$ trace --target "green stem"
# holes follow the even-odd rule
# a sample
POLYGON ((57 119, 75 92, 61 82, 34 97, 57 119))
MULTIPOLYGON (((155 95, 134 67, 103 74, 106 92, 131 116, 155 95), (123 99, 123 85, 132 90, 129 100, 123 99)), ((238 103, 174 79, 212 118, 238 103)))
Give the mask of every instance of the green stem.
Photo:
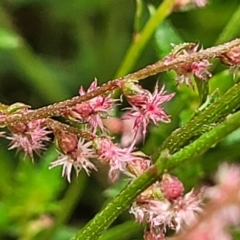
POLYGON ((70 240, 98 240, 101 235, 117 217, 119 215, 126 209, 127 209, 138 195, 145 189, 157 180, 157 176, 155 167, 153 166, 140 177, 130 184, 115 198, 100 212, 75 236, 70 240))
POLYGON ((180 164, 187 160, 193 160, 211 147, 240 126, 240 111, 232 116, 224 122, 220 124, 209 132, 203 135, 195 141, 189 145, 173 155, 168 157, 159 157, 155 165, 157 169, 153 166, 133 182, 126 187, 122 192, 99 213, 84 227, 82 231, 72 238, 72 240, 97 240, 103 232, 117 217, 120 214, 131 205, 131 204, 138 195, 141 192, 157 180, 157 179, 166 169, 170 170, 176 167, 180 164))
POLYGON ((167 149, 171 154, 177 151, 193 137, 198 133, 201 128, 212 123, 215 123, 229 114, 233 112, 240 106, 240 94, 239 96, 240 88, 240 82, 230 89, 220 98, 214 103, 208 107, 200 114, 191 120, 184 126, 174 131, 163 143, 158 150, 153 156, 153 161, 155 161, 159 155, 162 150, 167 149))
POLYGON ((197 157, 201 155, 210 148, 236 129, 240 127, 240 112, 237 112, 223 122, 207 133, 204 134, 195 141, 182 149, 178 152, 171 156, 168 161, 163 161, 159 157, 156 163, 158 170, 158 172, 163 172, 164 170, 165 169, 170 170, 177 167, 185 161, 188 160, 193 160, 197 157))
POLYGON ((210 59, 215 58, 226 52, 230 51, 234 47, 240 45, 240 39, 236 39, 232 41, 218 46, 213 47, 188 55, 181 55, 172 60, 166 61, 166 59, 163 59, 136 72, 127 75, 121 78, 110 81, 95 90, 86 93, 85 95, 72 98, 62 102, 57 103, 44 107, 38 109, 33 111, 30 111, 23 115, 14 115, 10 116, 6 119, 0 120, 0 125, 13 125, 20 122, 25 123, 34 120, 47 118, 53 116, 59 116, 63 114, 66 110, 78 104, 89 100, 94 98, 107 92, 112 91, 119 87, 121 81, 135 81, 147 78, 147 77, 155 75, 158 73, 165 71, 173 70, 185 64, 190 62, 199 61, 205 59, 210 59))
POLYGON ((134 65, 145 46, 153 34, 155 30, 161 23, 171 12, 175 2, 175 0, 165 0, 158 8, 155 13, 149 20, 146 24, 142 32, 138 33, 127 52, 122 64, 117 72, 115 78, 121 77, 131 71, 134 65))
POLYGON ((116 240, 129 239, 130 236, 133 236, 133 234, 139 234, 140 231, 141 233, 141 226, 132 220, 125 222, 110 229, 99 239, 102 240, 112 240, 112 239, 116 240))

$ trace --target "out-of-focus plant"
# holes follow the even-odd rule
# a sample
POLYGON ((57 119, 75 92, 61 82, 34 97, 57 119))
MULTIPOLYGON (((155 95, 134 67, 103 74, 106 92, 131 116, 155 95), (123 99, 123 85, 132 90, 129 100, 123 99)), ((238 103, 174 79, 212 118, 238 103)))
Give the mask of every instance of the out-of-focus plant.
MULTIPOLYGON (((240 213, 239 202, 240 168, 236 165, 220 165, 220 161, 215 161, 214 171, 219 166, 215 186, 204 184, 199 185, 199 179, 203 178, 206 162, 203 158, 208 159, 213 147, 225 138, 225 145, 234 138, 232 134, 240 127, 240 103, 238 73, 240 62, 240 40, 224 39, 235 37, 235 32, 229 26, 236 21, 236 15, 217 41, 226 43, 203 49, 199 42, 184 42, 166 18, 172 13, 205 6, 207 1, 194 1, 164 0, 158 7, 148 4, 149 19, 143 24, 144 1, 136 1, 137 7, 135 18, 135 36, 114 79, 101 84, 95 78, 88 89, 81 84, 78 96, 35 109, 25 103, 0 104, 0 135, 4 145, 6 140, 10 141, 8 150, 15 149, 23 154, 24 161, 20 162, 16 176, 11 175, 11 165, 4 160, 2 164, 7 171, 0 182, 3 189, 1 193, 2 201, 0 207, 2 218, 0 225, 3 235, 10 231, 9 237, 18 235, 20 239, 47 239, 54 238, 63 239, 70 238, 75 240, 88 239, 123 239, 123 235, 118 231, 126 231, 126 239, 140 229, 131 222, 123 224, 106 231, 119 215, 128 209, 138 223, 144 227, 143 236, 145 240, 180 239, 229 239, 232 235, 225 229, 237 227, 240 222, 240 213), (114 184, 125 174, 129 183, 115 194, 98 214, 83 226, 78 226, 75 231, 61 229, 58 236, 54 235, 56 229, 68 220, 83 190, 86 179, 84 172, 89 176, 103 167, 108 166, 108 180, 114 184), (158 54, 163 58, 155 63, 129 74, 144 48, 155 33, 158 54), (140 85, 140 81, 165 71, 168 82, 156 81, 153 91, 140 85), (60 194, 64 186, 58 172, 61 167, 61 176, 66 178, 69 186, 62 201, 56 201, 56 196, 60 194), (217 62, 229 67, 230 72, 213 70, 217 62), (228 82, 221 87, 218 91, 218 84, 220 80, 228 82), (158 40, 164 34, 168 34, 169 40, 158 40), (159 129, 164 125, 159 141, 159 129), (159 126, 155 131, 150 125, 159 126), (9 183, 17 184, 17 188, 12 187, 9 183), (177 117, 181 125, 176 124, 177 117), (55 150, 50 145, 53 141, 55 150), (121 138, 120 144, 118 137, 119 133, 121 138), (142 150, 138 147, 142 142, 142 150), (121 93, 116 95, 116 89, 121 93)), ((43 60, 35 56, 24 39, 19 36, 4 8, 0 8, 4 26, 0 31, 0 47, 9 52, 17 65, 29 74, 34 83, 41 84, 41 80, 54 78, 52 86, 47 84, 39 89, 46 92, 49 100, 54 100, 53 90, 62 96, 68 95, 57 82, 54 72, 44 64, 43 60), (35 64, 33 70, 28 64, 30 59, 35 64)))

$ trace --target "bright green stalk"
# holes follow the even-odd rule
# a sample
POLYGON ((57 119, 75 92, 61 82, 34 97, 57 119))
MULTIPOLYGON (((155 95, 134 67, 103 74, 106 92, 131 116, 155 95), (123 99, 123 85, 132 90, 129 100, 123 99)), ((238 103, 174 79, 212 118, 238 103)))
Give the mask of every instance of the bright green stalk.
POLYGON ((217 124, 218 120, 225 118, 229 114, 230 114, 236 109, 240 106, 240 94, 239 96, 240 88, 240 82, 230 89, 220 98, 214 103, 207 108, 200 114, 191 120, 184 126, 174 131, 163 143, 158 150, 153 156, 153 160, 156 160, 158 157, 160 152, 165 149, 168 149, 170 153, 174 153, 187 143, 192 137, 200 136, 204 128, 211 127, 211 124, 217 124))
POLYGON ((155 13, 149 20, 146 24, 142 32, 138 33, 137 36, 133 42, 128 50, 126 55, 121 66, 120 67, 115 77, 116 78, 123 76, 131 71, 134 65, 138 58, 148 41, 151 37, 156 29, 161 23, 171 12, 175 2, 175 0, 165 0, 158 8, 155 13))

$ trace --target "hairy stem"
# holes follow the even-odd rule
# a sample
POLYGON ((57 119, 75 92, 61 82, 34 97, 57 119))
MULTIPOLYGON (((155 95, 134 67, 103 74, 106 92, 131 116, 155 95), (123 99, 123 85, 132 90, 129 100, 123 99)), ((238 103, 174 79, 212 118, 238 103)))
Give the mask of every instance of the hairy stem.
POLYGON ((185 144, 203 127, 216 122, 225 117, 229 114, 234 112, 240 105, 240 97, 239 93, 240 89, 240 82, 230 89, 220 98, 214 103, 207 108, 200 114, 191 120, 184 126, 174 131, 163 143, 158 150, 153 156, 153 161, 156 160, 159 154, 162 150, 167 149, 171 154, 175 152, 181 148, 185 144))
POLYGON ((86 131, 81 130, 77 128, 73 127, 55 120, 49 118, 46 120, 46 124, 51 130, 52 128, 53 132, 58 131, 58 130, 72 133, 78 136, 88 140, 90 141, 94 139, 96 136, 86 131))
POLYGON ((226 52, 230 50, 234 47, 240 45, 240 39, 237 39, 230 42, 217 46, 213 47, 188 55, 181 55, 170 61, 161 60, 154 64, 148 66, 134 73, 125 76, 121 78, 110 81, 97 89, 87 93, 82 96, 78 96, 68 100, 34 110, 21 115, 12 115, 5 119, 0 119, 0 125, 13 125, 20 122, 25 123, 34 120, 47 118, 53 116, 61 116, 64 112, 77 104, 87 101, 100 95, 118 88, 119 84, 119 81, 124 81, 126 80, 131 81, 135 81, 140 80, 164 71, 173 70, 177 68, 182 65, 201 60, 215 58, 226 52))

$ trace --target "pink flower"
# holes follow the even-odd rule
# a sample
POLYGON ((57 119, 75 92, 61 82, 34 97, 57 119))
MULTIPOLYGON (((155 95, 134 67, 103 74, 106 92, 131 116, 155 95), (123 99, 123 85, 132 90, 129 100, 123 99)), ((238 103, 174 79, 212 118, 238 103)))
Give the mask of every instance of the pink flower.
POLYGON ((167 94, 164 90, 164 86, 159 92, 158 88, 158 84, 156 84, 153 94, 149 92, 150 91, 144 89, 138 94, 127 96, 127 98, 132 107, 125 115, 124 119, 134 119, 134 124, 133 131, 137 134, 139 129, 142 129, 143 138, 145 138, 147 130, 147 127, 150 122, 153 122, 156 126, 159 122, 163 122, 167 123, 170 122, 170 118, 162 107, 162 104, 166 102, 171 100, 174 95, 173 93, 171 94, 167 94))
POLYGON ((203 196, 202 191, 197 191, 191 190, 190 192, 186 194, 182 197, 180 197, 173 202, 173 206, 175 214, 174 219, 175 225, 175 229, 177 232, 184 229, 186 227, 192 226, 197 221, 198 217, 203 210, 203 196))
POLYGON ((203 7, 207 4, 207 0, 176 0, 176 2, 174 6, 174 10, 186 10, 196 7, 203 7))
MULTIPOLYGON (((78 104, 65 114, 67 116, 72 120, 79 121, 83 123, 87 123, 87 127, 90 127, 94 134, 96 132, 98 127, 102 130, 100 131, 105 131, 105 128, 102 121, 102 118, 106 118, 110 115, 109 114, 108 112, 114 108, 117 100, 113 99, 110 94, 108 95, 103 95, 105 94, 98 96, 88 101, 78 104)), ((95 79, 87 91, 87 93, 88 93, 97 89, 97 79, 95 79)), ((79 91, 79 95, 82 96, 86 94, 86 91, 85 91, 82 86, 79 91)))
MULTIPOLYGON (((201 80, 206 80, 212 76, 210 72, 208 70, 209 66, 211 65, 208 60, 204 59, 204 60, 188 63, 179 67, 176 67, 175 72, 176 70, 177 75, 176 79, 179 85, 184 83, 189 86, 192 86, 192 77, 196 77, 201 80)), ((173 50, 172 51, 165 59, 166 62, 171 61, 177 57, 178 56, 183 55, 181 56, 188 55, 189 55, 198 51, 199 45, 198 43, 185 43, 178 45, 174 46, 173 50)))
POLYGON ((96 156, 95 152, 94 151, 91 147, 92 147, 92 142, 90 141, 86 143, 85 144, 83 139, 77 139, 74 135, 69 133, 61 132, 60 134, 55 137, 58 138, 57 146, 60 154, 57 160, 51 163, 50 169, 57 166, 61 165, 63 166, 62 173, 62 177, 66 176, 68 181, 70 182, 71 180, 71 172, 73 167, 78 175, 81 170, 84 169, 88 175, 90 174, 90 170, 92 169, 97 170, 93 163, 91 163, 89 159, 95 158, 96 156))
POLYGON ((147 236, 152 237, 155 239, 163 239, 167 231, 167 229, 171 229, 177 232, 184 229, 187 226, 192 226, 196 221, 199 215, 202 211, 202 204, 203 200, 201 191, 192 191, 184 195, 183 194, 183 187, 180 181, 175 177, 169 175, 165 176, 161 182, 156 182, 142 193, 140 195, 134 203, 130 209, 130 213, 134 214, 135 218, 138 222, 148 226, 147 236))
POLYGON ((110 168, 109 173, 109 178, 111 181, 115 181, 118 177, 120 173, 121 172, 125 173, 129 172, 127 168, 127 164, 134 161, 141 160, 142 160, 142 158, 134 155, 132 152, 132 147, 126 148, 121 148, 117 145, 112 142, 109 138, 99 138, 94 140, 94 143, 96 151, 98 155, 99 160, 103 163, 105 163, 109 164, 110 168))
POLYGON ((221 55, 220 58, 223 63, 230 66, 230 69, 233 74, 234 74, 239 70, 240 66, 240 46, 236 46, 229 51, 221 55))
POLYGON ((16 125, 9 127, 11 134, 12 135, 5 137, 11 141, 9 149, 15 149, 13 148, 22 149, 25 153, 25 155, 29 155, 33 160, 33 152, 40 153, 40 151, 44 149, 45 143, 49 141, 51 139, 47 136, 50 132, 44 125, 45 120, 36 120, 30 122, 26 124, 20 123, 16 125))

